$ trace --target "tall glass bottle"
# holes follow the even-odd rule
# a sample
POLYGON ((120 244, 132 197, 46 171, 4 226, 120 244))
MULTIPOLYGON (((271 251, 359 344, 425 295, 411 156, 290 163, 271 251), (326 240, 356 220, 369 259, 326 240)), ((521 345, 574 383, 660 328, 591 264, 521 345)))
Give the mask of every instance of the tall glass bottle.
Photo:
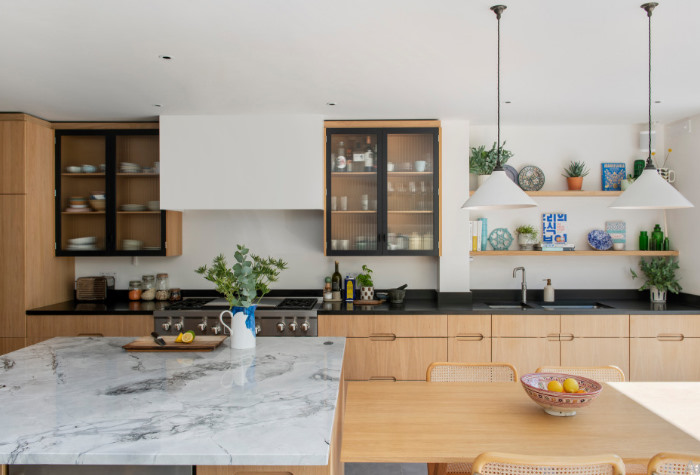
POLYGON ((332 275, 331 279, 331 283, 332 291, 341 291, 342 289, 342 276, 339 271, 339 262, 335 260, 335 271, 332 275))
POLYGON ((364 156, 364 172, 372 172, 374 169, 374 153, 372 149, 371 142, 371 137, 367 135, 366 140, 366 150, 364 156))
POLYGON ((336 157, 336 170, 339 172, 345 172, 347 163, 345 153, 345 148, 344 143, 342 140, 339 144, 339 148, 336 157))

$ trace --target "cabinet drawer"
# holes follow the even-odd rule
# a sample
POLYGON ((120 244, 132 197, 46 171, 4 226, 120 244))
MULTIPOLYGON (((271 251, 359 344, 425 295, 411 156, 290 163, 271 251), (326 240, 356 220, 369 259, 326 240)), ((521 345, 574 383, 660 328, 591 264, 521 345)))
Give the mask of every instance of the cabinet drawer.
POLYGON ((627 338, 574 338, 573 340, 565 341, 561 341, 561 366, 600 366, 615 365, 622 369, 627 379, 629 379, 629 344, 630 340, 627 338))
POLYGON ((561 315, 561 335, 566 336, 571 335, 577 338, 598 337, 611 337, 624 338, 629 336, 629 315, 620 315, 612 314, 610 315, 561 315))
POLYGON ((374 336, 399 337, 444 337, 447 333, 447 315, 319 315, 319 336, 369 337, 374 336))
POLYGON ((72 336, 144 336, 153 331, 153 315, 27 315, 27 332, 29 338, 41 337, 72 336))
POLYGON ((502 362, 511 364, 515 366, 519 376, 529 373, 535 372, 538 367, 546 365, 559 365, 561 360, 560 355, 560 342, 557 340, 551 340, 544 338, 492 338, 492 358, 494 362, 502 362))
POLYGON ((493 337, 545 337, 552 335, 557 337, 560 332, 560 315, 546 315, 492 315, 492 327, 493 337))
POLYGON ((653 338, 631 338, 630 343, 630 380, 635 381, 700 381, 700 338, 688 338, 681 341, 666 341, 653 338))
POLYGON ((428 366, 434 361, 447 361, 447 338, 398 338, 391 340, 377 340, 369 338, 347 338, 346 343, 346 354, 344 368, 345 380, 361 380, 384 379, 400 381, 410 380, 425 381, 428 366))
POLYGON ((447 326, 448 330, 447 336, 451 337, 480 337, 487 338, 491 337, 491 315, 448 315, 448 322, 447 326))
POLYGON ((491 339, 474 336, 459 336, 448 338, 448 361, 453 362, 476 363, 482 363, 491 362, 491 339))
POLYGON ((665 315, 630 315, 630 332, 632 337, 668 338, 681 337, 700 337, 700 315, 665 315))

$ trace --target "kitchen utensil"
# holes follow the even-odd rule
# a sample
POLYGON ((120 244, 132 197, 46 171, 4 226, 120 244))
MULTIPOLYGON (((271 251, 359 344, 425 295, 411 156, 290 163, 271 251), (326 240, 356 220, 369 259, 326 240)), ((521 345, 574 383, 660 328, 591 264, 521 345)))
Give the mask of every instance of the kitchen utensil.
POLYGON ((379 305, 383 302, 380 300, 355 300, 354 303, 356 305, 379 305))
POLYGON ((159 337, 164 341, 164 345, 157 344, 151 336, 139 338, 121 347, 127 351, 179 351, 183 352, 194 351, 211 351, 218 347, 228 336, 223 335, 197 335, 195 339, 192 343, 175 343, 176 336, 167 336, 159 337))
POLYGON ((152 336, 155 343, 161 346, 163 346, 165 345, 165 341, 160 337, 158 333, 154 331, 155 332, 151 332, 151 336, 152 336))
POLYGON ((575 415, 578 409, 588 406, 598 395, 602 390, 602 385, 594 380, 578 376, 558 373, 532 373, 521 376, 521 382, 523 387, 530 398, 544 409, 546 413, 556 416, 571 416, 575 415), (571 378, 577 381, 580 389, 586 391, 582 393, 576 393, 554 392, 546 389, 549 382, 554 380, 563 383, 567 378, 571 378))
POLYGON ((396 290, 402 290, 406 289, 408 284, 404 284, 396 288, 396 290))
POLYGON ((400 288, 394 289, 389 289, 388 293, 389 303, 403 303, 405 296, 406 291, 404 290, 407 285, 405 285, 400 288))

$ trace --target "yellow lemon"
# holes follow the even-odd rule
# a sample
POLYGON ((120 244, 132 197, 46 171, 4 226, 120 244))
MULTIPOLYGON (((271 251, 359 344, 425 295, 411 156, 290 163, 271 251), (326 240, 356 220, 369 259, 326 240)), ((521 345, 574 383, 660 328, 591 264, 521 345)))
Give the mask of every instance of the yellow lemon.
POLYGON ((576 393, 579 389, 579 385, 577 381, 575 379, 571 378, 567 378, 563 383, 563 388, 565 392, 570 393, 576 393))
POLYGON ((547 388, 548 391, 557 392, 563 392, 563 387, 562 385, 559 381, 553 380, 548 383, 547 388))
POLYGON ((178 336, 176 338, 175 342, 179 342, 178 343, 182 342, 183 334, 181 331, 178 336))
POLYGON ((193 331, 188 331, 182 335, 182 342, 185 343, 190 343, 194 341, 195 337, 195 335, 193 331))

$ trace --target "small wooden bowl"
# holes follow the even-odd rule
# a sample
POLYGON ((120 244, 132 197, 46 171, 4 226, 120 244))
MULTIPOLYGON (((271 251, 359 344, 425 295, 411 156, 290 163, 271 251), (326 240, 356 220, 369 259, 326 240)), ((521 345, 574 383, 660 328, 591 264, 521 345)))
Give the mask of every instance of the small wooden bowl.
POLYGON ((106 201, 104 200, 94 200, 92 199, 88 201, 90 205, 94 211, 104 211, 106 206, 106 201))

